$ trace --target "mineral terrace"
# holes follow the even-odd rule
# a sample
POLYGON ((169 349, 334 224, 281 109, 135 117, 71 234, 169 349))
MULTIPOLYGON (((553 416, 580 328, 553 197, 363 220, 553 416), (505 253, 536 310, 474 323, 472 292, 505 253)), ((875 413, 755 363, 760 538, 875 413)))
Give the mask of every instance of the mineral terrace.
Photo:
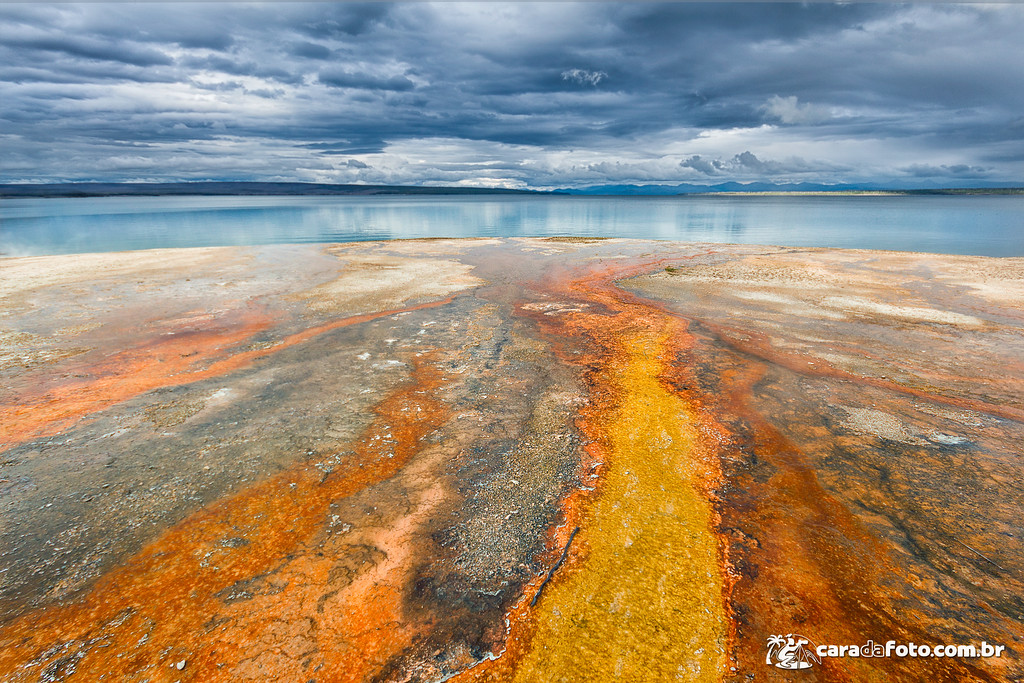
POLYGON ((308 246, 194 249, 1 259, 0 267, 0 679, 7 681, 706 681, 1021 680, 1024 654, 1024 259, 618 240, 548 239, 402 241, 308 246), (824 658, 810 669, 792 673, 766 664, 768 638, 793 632, 819 643, 997 643, 1007 647, 1001 658, 824 658))

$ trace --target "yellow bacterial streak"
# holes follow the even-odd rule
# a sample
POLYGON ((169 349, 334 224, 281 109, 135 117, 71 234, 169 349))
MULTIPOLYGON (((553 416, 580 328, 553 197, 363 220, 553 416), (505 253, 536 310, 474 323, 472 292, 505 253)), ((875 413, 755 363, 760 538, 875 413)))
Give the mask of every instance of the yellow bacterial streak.
POLYGON ((712 508, 698 487, 701 468, 695 410, 662 383, 666 343, 678 329, 672 320, 659 329, 640 327, 619 338, 617 358, 600 371, 615 397, 613 408, 599 426, 611 463, 597 498, 581 520, 579 534, 573 542, 573 558, 543 593, 535 615, 536 631, 514 674, 515 681, 720 681, 726 665, 727 633, 718 547, 711 529, 712 508))

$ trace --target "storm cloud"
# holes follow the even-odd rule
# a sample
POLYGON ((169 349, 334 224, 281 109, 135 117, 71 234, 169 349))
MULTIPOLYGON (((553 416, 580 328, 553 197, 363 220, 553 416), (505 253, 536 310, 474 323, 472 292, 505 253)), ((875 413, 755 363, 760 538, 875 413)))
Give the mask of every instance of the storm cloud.
POLYGON ((261 180, 472 185, 545 188, 621 183, 753 181, 951 185, 1021 181, 1024 171, 1024 7, 1018 5, 765 3, 527 3, 287 4, 0 4, 0 181, 261 180))

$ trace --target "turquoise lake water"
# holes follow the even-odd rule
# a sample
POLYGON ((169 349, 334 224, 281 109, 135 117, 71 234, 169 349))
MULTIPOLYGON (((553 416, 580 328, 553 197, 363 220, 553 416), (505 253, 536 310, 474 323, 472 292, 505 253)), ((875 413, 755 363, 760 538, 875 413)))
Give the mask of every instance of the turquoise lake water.
POLYGON ((157 197, 0 200, 0 253, 9 256, 37 255, 175 247, 355 241, 399 238, 493 236, 498 237, 571 235, 733 243, 878 249, 1000 256, 1024 256, 1024 196, 663 197, 502 196, 358 197, 288 197, 157 197))

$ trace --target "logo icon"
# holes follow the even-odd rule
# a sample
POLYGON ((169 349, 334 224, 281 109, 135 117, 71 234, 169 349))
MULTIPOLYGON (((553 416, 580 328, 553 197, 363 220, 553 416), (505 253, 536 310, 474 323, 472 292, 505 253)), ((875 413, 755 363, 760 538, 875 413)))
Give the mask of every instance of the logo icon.
POLYGON ((786 636, 772 635, 767 639, 768 651, 766 658, 766 664, 772 664, 778 668, 788 670, 799 670, 812 668, 812 663, 820 663, 820 659, 816 652, 816 646, 807 638, 798 634, 787 634, 786 636))

